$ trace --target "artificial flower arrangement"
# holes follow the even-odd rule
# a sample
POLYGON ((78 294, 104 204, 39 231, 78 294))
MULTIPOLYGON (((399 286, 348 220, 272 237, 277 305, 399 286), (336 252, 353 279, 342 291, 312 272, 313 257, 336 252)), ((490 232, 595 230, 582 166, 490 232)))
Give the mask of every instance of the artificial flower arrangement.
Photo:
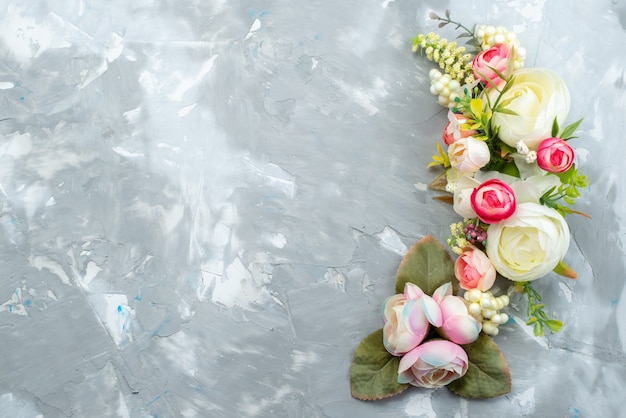
POLYGON ((438 103, 448 108, 448 123, 441 136, 447 150, 437 144, 438 153, 428 167, 441 166, 444 170, 431 184, 431 188, 449 193, 437 199, 449 202, 463 220, 452 224, 447 244, 458 257, 453 261, 447 250, 430 236, 419 241, 407 252, 397 272, 395 294, 383 302, 383 328, 367 336, 355 349, 350 374, 352 396, 362 400, 376 400, 400 394, 411 385, 426 388, 447 387, 458 395, 471 398, 490 398, 511 392, 511 379, 507 362, 492 337, 499 333, 499 326, 510 322, 509 315, 503 311, 509 304, 509 296, 516 291, 527 297, 527 325, 533 327, 534 335, 542 336, 546 329, 558 333, 563 323, 547 316, 540 296, 530 283, 553 271, 566 277, 575 278, 577 274, 563 262, 571 238, 565 216, 572 213, 583 214, 570 208, 588 182, 574 164, 575 151, 566 141, 572 138, 582 119, 561 128, 569 113, 570 103, 569 91, 560 77, 552 69, 524 68, 525 51, 514 33, 501 26, 476 25, 472 30, 452 20, 447 10, 443 18, 432 12, 430 17, 440 21, 439 27, 452 24, 466 32, 459 36, 469 38, 467 44, 474 47, 474 53, 433 33, 413 38, 413 48, 441 67, 430 71, 431 93, 438 96, 438 103), (498 276, 513 283, 502 296, 494 285, 498 276))

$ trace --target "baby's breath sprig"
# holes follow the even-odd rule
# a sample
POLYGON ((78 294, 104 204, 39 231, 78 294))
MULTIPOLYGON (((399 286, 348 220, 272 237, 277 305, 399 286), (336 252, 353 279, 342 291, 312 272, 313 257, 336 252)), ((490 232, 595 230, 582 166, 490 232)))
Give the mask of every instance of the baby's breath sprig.
POLYGON ((486 232, 488 225, 483 223, 478 219, 472 219, 466 218, 462 221, 457 222, 450 225, 451 236, 447 239, 447 243, 453 252, 458 255, 462 254, 464 249, 470 245, 473 245, 479 248, 484 248, 486 244, 487 236, 486 232))
POLYGON ((451 80, 455 80, 462 84, 468 84, 474 81, 472 66, 473 55, 469 54, 464 46, 458 46, 456 42, 451 42, 432 32, 425 34, 418 34, 413 40, 413 51, 425 54, 427 59, 438 64, 445 74, 448 74, 451 80))
POLYGON ((559 332, 562 326, 562 322, 554 319, 550 319, 547 314, 543 310, 545 304, 541 303, 542 299, 540 294, 532 287, 530 282, 515 282, 515 289, 527 296, 528 305, 527 308, 527 315, 528 319, 526 325, 533 325, 533 332, 535 336, 543 336, 546 327, 553 333, 559 332))

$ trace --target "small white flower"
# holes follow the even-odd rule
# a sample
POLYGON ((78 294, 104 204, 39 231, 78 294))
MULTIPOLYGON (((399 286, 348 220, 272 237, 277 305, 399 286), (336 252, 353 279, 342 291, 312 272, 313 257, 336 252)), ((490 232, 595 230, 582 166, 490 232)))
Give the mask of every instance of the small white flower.
POLYGON ((530 164, 531 163, 535 162, 537 158, 537 154, 536 151, 528 151, 528 152, 526 155, 526 162, 530 164))
POLYGON ((529 150, 528 146, 521 140, 519 141, 518 141, 516 145, 517 151, 519 154, 524 155, 528 154, 529 150))
POLYGON ((447 192, 451 193, 455 193, 454 192, 457 186, 457 183, 447 183, 445 188, 447 192))

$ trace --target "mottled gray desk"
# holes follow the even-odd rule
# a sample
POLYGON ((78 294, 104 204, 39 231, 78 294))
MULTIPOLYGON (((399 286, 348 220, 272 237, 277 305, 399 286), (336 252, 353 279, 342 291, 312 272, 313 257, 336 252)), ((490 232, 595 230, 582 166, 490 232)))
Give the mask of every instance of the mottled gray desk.
POLYGON ((626 378, 626 332, 624 186, 626 4, 622 1, 480 1, 472 2, 384 0, 309 1, 188 1, 2 0, 0 10, 0 126, 0 415, 10 417, 471 417, 479 416, 622 417, 626 378), (429 63, 411 53, 411 35, 437 29, 427 12, 449 8, 466 23, 503 24, 517 31, 528 52, 527 65, 552 68, 564 78, 572 93, 571 121, 585 116, 575 147, 592 184, 577 207, 593 218, 569 217, 573 239, 566 261, 580 273, 576 281, 551 276, 538 283, 552 314, 566 322, 561 333, 536 340, 515 323, 502 328, 497 340, 511 366, 513 386, 511 394, 487 401, 466 401, 442 390, 412 390, 385 402, 363 403, 350 397, 348 374, 353 349, 364 336, 381 326, 380 304, 393 290, 393 276, 405 248, 427 233, 444 240, 455 213, 425 189, 433 174, 425 168, 447 117, 427 90, 429 63))

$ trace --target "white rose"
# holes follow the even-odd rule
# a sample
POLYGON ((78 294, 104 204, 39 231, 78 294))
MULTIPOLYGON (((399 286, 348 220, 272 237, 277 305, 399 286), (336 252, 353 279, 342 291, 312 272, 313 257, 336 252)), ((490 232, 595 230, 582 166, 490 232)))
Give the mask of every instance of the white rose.
POLYGON ((476 218, 477 215, 471 205, 471 195, 474 189, 479 186, 481 182, 469 176, 465 175, 458 181, 454 190, 453 203, 453 210, 459 215, 464 218, 476 218))
POLYGON ((552 174, 543 174, 529 177, 524 180, 520 180, 512 183, 511 186, 515 194, 516 198, 518 204, 528 202, 539 203, 542 196, 550 189, 559 187, 561 184, 560 178, 552 174))
POLYGON ((530 281, 543 277, 555 268, 568 250, 570 239, 570 234, 568 226, 564 219, 556 210, 536 203, 527 202, 518 205, 515 214, 510 218, 490 225, 487 231, 487 239, 486 252, 498 272, 505 277, 513 281, 530 281))
POLYGON ((459 139, 453 143, 448 147, 448 154, 451 166, 456 169, 464 173, 473 173, 477 171, 488 163, 490 159, 490 152, 488 146, 485 142, 470 136, 468 137, 459 139))
MULTIPOLYGON (((500 102, 513 98, 512 102, 505 107, 518 115, 511 115, 498 112, 493 113, 492 124, 499 127, 499 136, 501 140, 511 147, 515 148, 521 139, 531 150, 535 150, 541 141, 551 136, 551 129, 556 115, 559 125, 564 126, 570 107, 570 95, 567 87, 561 78, 554 72, 548 69, 532 68, 526 68, 515 72, 512 86, 500 97, 500 102)), ((500 93, 494 89, 490 89, 489 98, 493 105, 500 93)))

